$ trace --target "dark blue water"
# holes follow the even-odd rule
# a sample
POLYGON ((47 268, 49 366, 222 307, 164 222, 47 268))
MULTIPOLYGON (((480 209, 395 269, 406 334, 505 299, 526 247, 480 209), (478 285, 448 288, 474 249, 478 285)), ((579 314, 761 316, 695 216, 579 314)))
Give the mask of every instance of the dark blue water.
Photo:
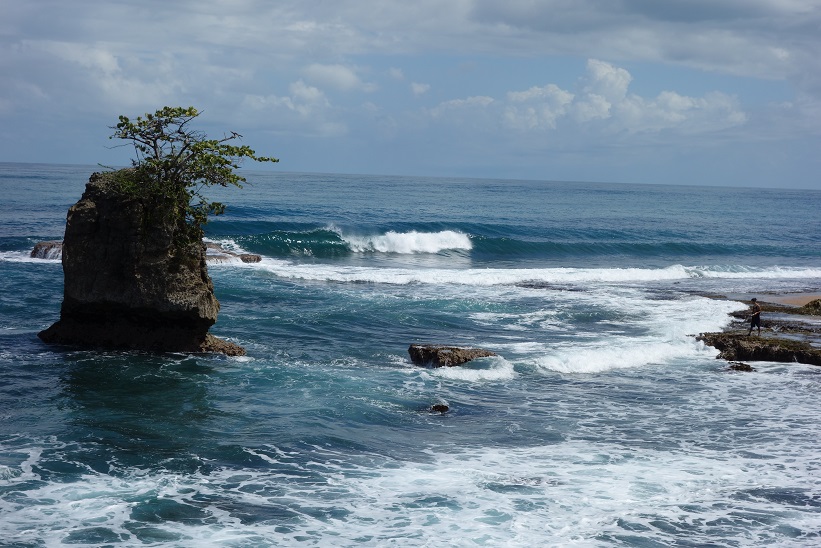
POLYGON ((208 239, 264 256, 260 264, 216 264, 209 267, 222 308, 214 333, 246 346, 248 357, 87 351, 45 346, 35 334, 57 319, 62 295, 61 263, 27 257, 35 242, 62 238, 67 207, 77 200, 93 167, 0 164, 0 467, 0 545, 345 546, 524 546, 551 545, 606 546, 812 546, 821 541, 821 490, 817 401, 821 370, 809 366, 761 363, 754 374, 731 373, 690 335, 727 326, 738 304, 700 296, 705 294, 758 295, 821 291, 821 193, 804 191, 302 174, 250 173, 247 188, 214 196, 230 204, 227 214, 208 224, 208 239), (407 345, 422 342, 483 346, 500 354, 459 368, 427 370, 409 364, 407 345), (428 412, 433 403, 451 407, 446 415, 428 412))

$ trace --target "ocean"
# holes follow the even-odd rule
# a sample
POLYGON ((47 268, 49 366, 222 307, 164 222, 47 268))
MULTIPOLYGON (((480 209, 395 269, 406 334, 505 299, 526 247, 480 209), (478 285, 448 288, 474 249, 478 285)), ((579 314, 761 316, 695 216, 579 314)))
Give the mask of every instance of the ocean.
POLYGON ((207 225, 207 238, 230 249, 260 254, 261 263, 228 262, 208 266, 222 309, 212 333, 246 347, 247 357, 86 350, 44 345, 35 335, 59 318, 63 279, 60 261, 29 258, 34 243, 62 238, 67 208, 78 200, 94 166, 3 164, 0 171, 0 547, 82 546, 637 546, 816 546, 821 544, 821 423, 818 419, 821 367, 760 362, 753 373, 733 372, 693 335, 733 326, 727 313, 745 306, 725 299, 821 290, 821 191, 476 179, 318 174, 247 171, 248 185, 211 194, 229 205, 227 212, 207 225), (450 369, 413 366, 406 348, 414 342, 481 347, 499 354, 450 369))

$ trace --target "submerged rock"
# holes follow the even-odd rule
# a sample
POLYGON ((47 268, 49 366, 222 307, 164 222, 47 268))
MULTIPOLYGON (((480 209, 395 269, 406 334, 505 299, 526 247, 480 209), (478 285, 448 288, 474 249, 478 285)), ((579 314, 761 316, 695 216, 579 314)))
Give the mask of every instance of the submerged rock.
POLYGON ((451 366, 461 365, 474 359, 482 357, 496 356, 497 354, 487 350, 478 348, 468 348, 437 345, 422 345, 412 344, 408 350, 411 360, 414 364, 421 365, 430 365, 434 367, 451 366))
POLYGON ((62 255, 62 241, 45 241, 43 242, 39 242, 35 245, 30 254, 31 258, 54 260, 61 259, 62 255))
POLYGON ((748 364, 741 362, 730 362, 729 369, 734 371, 751 372, 757 371, 753 367, 748 364))
POLYGON ((816 348, 806 342, 782 338, 748 336, 744 333, 703 333, 696 339, 719 350, 718 358, 730 361, 756 361, 795 362, 813 365, 821 365, 821 349, 816 348))
POLYGON ((62 256, 65 284, 59 321, 38 335, 47 343, 72 344, 96 347, 167 351, 220 352, 232 355, 245 354, 241 347, 209 335, 208 330, 216 321, 219 307, 206 266, 206 247, 199 241, 190 241, 181 236, 187 227, 181 219, 157 211, 156 205, 134 195, 120 191, 112 173, 91 175, 82 198, 68 210, 62 256))

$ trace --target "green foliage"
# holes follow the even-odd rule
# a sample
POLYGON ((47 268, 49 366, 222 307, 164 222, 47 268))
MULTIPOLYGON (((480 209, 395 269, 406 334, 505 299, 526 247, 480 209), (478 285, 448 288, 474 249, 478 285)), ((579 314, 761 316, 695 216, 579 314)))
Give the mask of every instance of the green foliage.
POLYGON ((234 132, 219 139, 208 139, 204 133, 190 128, 189 124, 201 114, 193 107, 165 107, 153 113, 148 113, 133 120, 120 115, 118 125, 110 127, 116 131, 109 137, 130 141, 137 157, 132 160, 132 175, 123 175, 120 179, 124 190, 149 198, 156 204, 170 207, 170 211, 184 219, 191 229, 191 236, 201 237, 203 225, 207 223, 209 214, 218 215, 224 213, 225 205, 219 202, 210 202, 202 193, 204 188, 212 185, 240 187, 247 180, 236 172, 241 161, 247 158, 259 162, 279 162, 275 158, 259 156, 250 147, 228 144, 242 136, 234 132))

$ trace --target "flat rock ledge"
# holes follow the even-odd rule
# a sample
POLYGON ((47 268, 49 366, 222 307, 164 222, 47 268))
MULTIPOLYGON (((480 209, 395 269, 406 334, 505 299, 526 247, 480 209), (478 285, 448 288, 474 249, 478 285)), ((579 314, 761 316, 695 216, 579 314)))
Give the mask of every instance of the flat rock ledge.
POLYGON ((738 361, 765 361, 795 363, 795 362, 813 365, 821 365, 821 349, 816 348, 806 342, 774 337, 747 336, 746 333, 704 333, 695 338, 700 341, 721 351, 717 358, 733 362, 738 361))
MULTIPOLYGON (((256 254, 244 253, 237 253, 223 248, 220 244, 213 242, 206 242, 206 254, 205 258, 206 262, 217 264, 231 262, 238 260, 244 263, 257 263, 261 262, 261 256, 256 254)), ((31 258, 50 260, 59 260, 62 258, 63 246, 63 241, 45 241, 36 243, 30 254, 31 258)))
POLYGON ((798 310, 800 314, 807 315, 816 315, 821 316, 821 299, 816 299, 799 308, 798 310))
POLYGON ((496 353, 480 348, 470 348, 439 345, 426 345, 412 344, 408 349, 411 361, 417 365, 440 367, 448 367, 461 365, 474 359, 484 357, 497 356, 496 353))
POLYGON ((244 263, 257 263, 261 262, 261 256, 256 254, 244 253, 237 253, 223 248, 220 244, 213 242, 206 242, 206 262, 213 263, 219 263, 232 262, 237 259, 244 263))

